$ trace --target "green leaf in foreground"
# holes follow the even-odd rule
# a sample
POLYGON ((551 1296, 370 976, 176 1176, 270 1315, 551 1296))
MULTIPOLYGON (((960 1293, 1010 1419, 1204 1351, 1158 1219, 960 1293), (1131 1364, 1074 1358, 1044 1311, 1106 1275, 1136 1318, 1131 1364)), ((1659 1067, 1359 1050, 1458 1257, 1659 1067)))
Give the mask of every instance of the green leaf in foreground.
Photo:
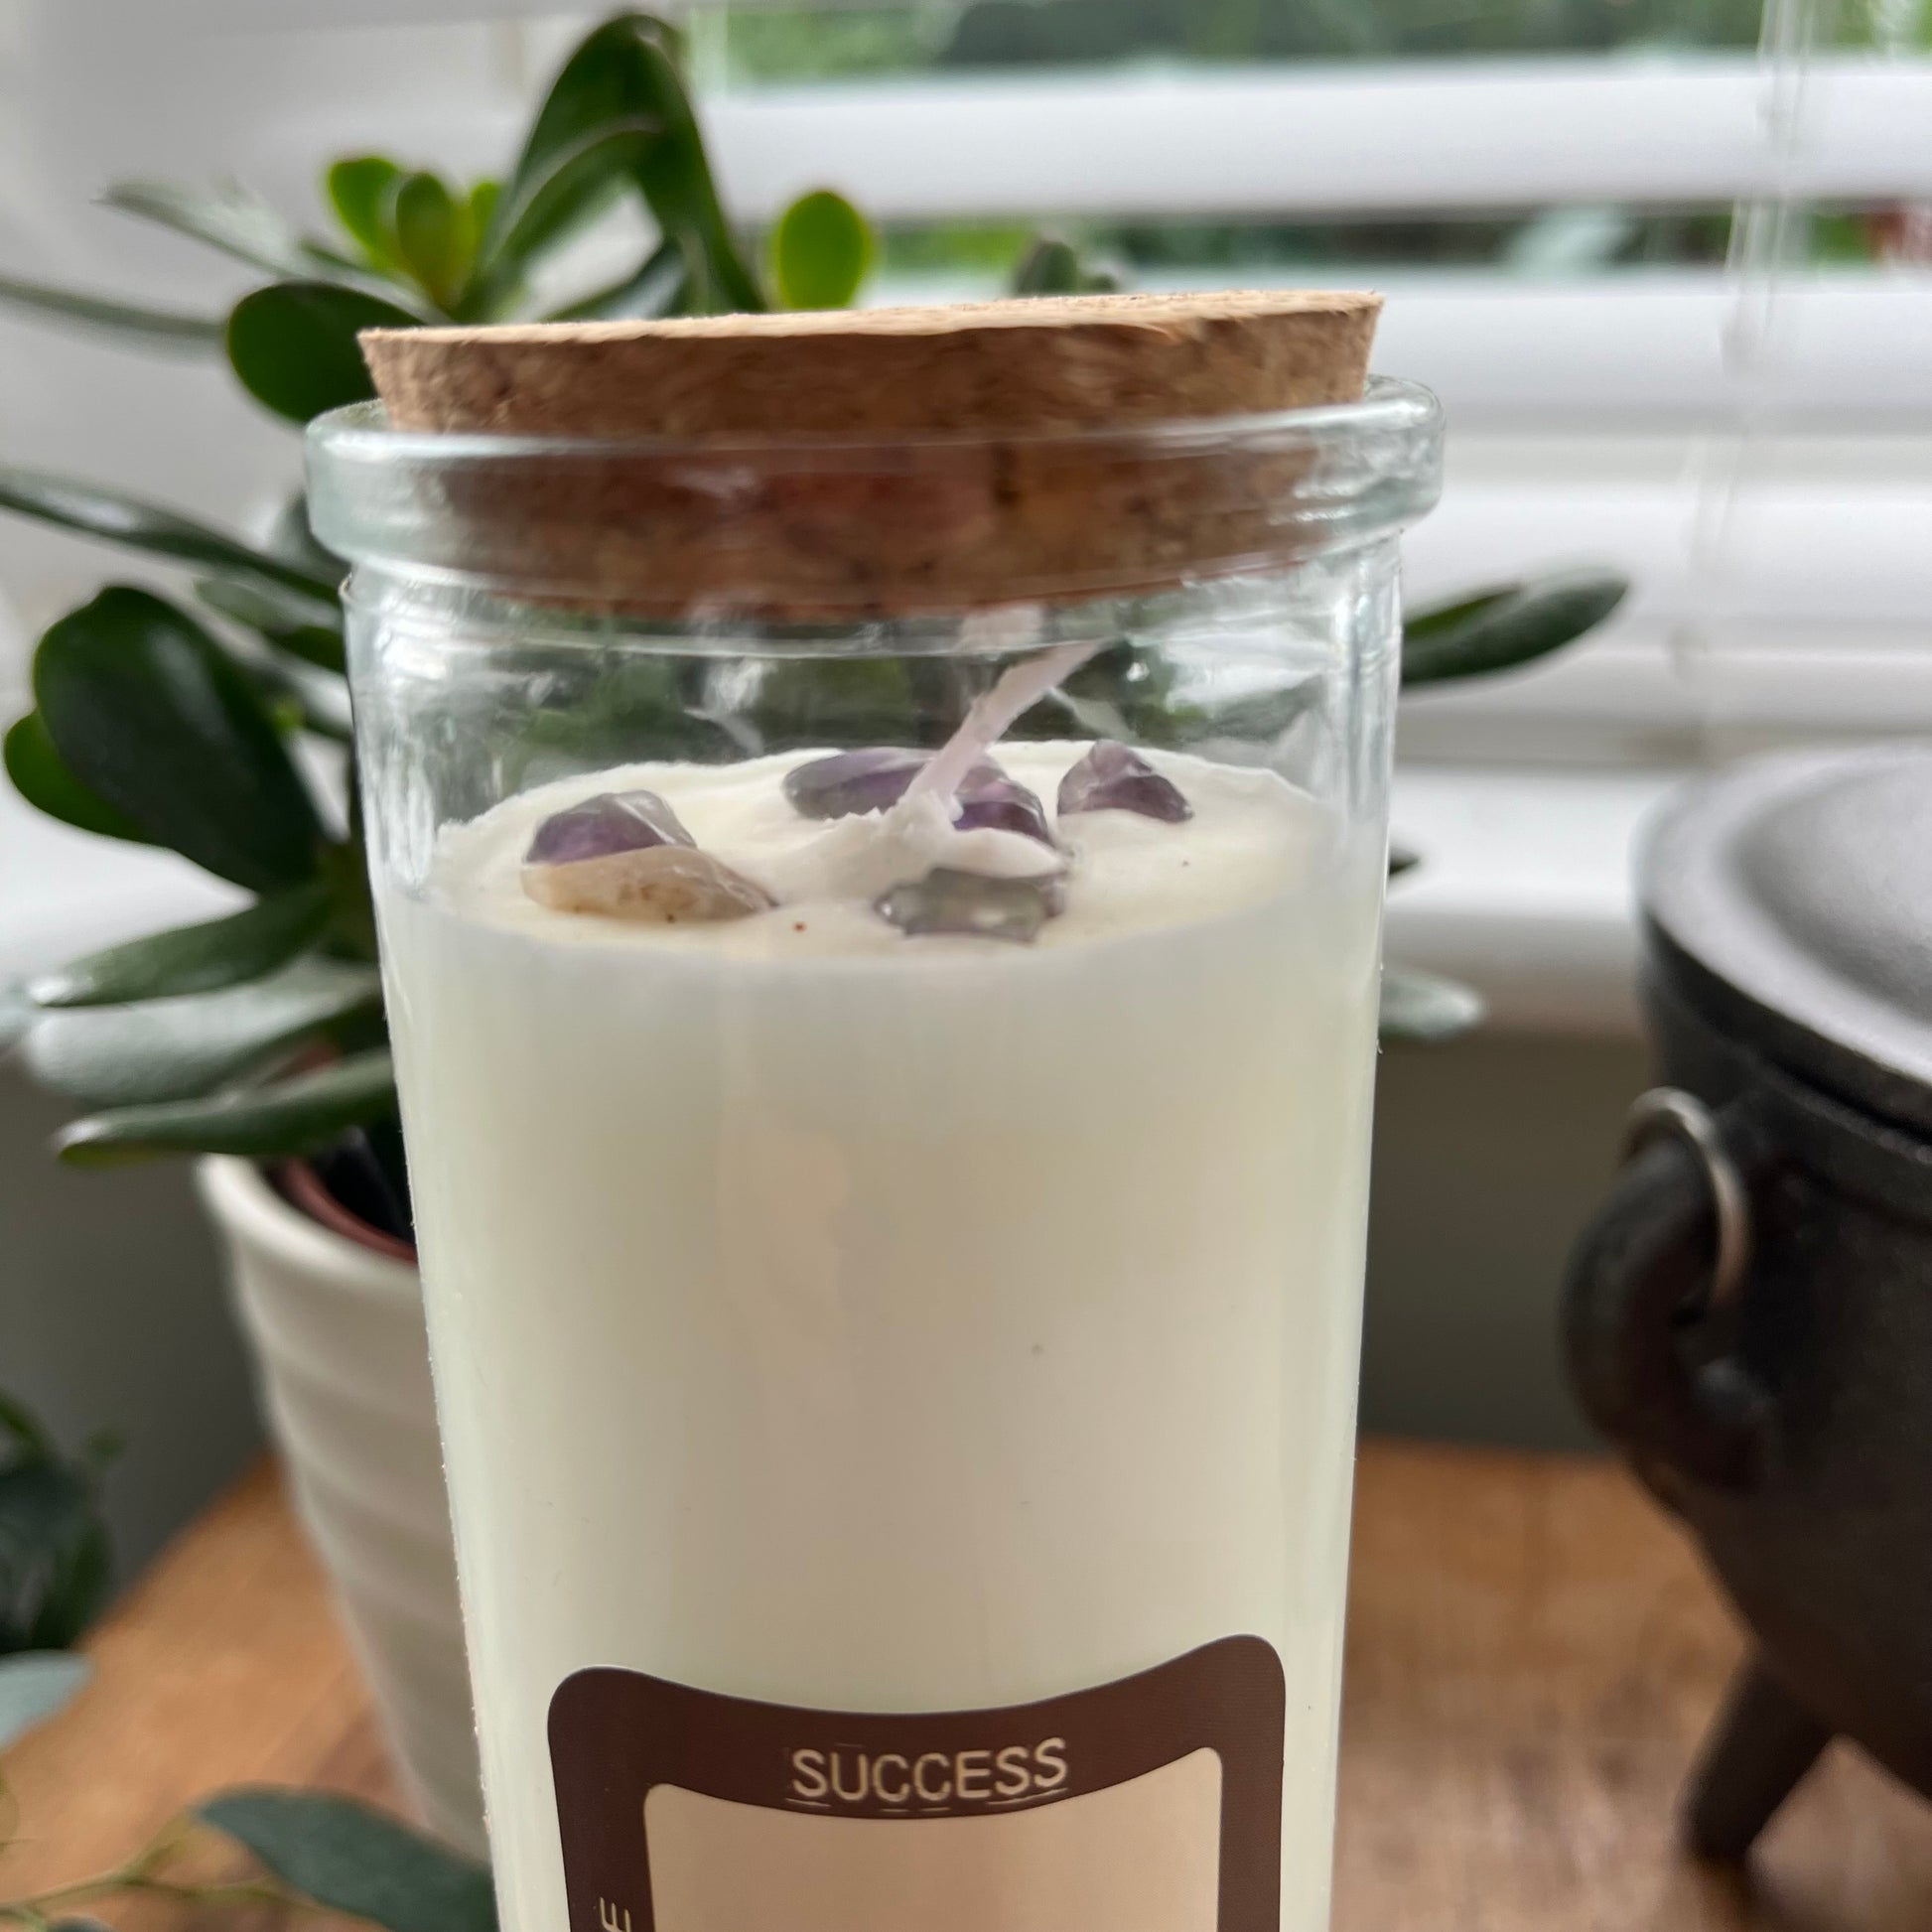
POLYGON ((869 222, 850 202, 836 192, 821 189, 798 198, 783 211, 773 231, 770 248, 772 280, 780 305, 790 310, 830 310, 850 307, 872 265, 877 248, 869 222))
POLYGON ((372 1049, 321 1069, 264 1086, 236 1089, 207 1098, 119 1109, 74 1122, 58 1138, 57 1153, 69 1166, 100 1166, 181 1153, 217 1153, 257 1160, 291 1158, 317 1152, 350 1129, 391 1117, 396 1107, 392 1067, 387 1049, 372 1049))
POLYGON ((448 1851, 418 1833, 353 1800, 330 1794, 260 1787, 232 1790, 202 1801, 195 1813, 205 1824, 242 1845, 276 1879, 321 1907, 371 1921, 391 1932, 495 1932, 496 1916, 489 1869, 448 1851))
POLYGON ((49 628, 36 651, 32 678, 39 715, 63 766, 149 838, 252 892, 268 892, 314 877, 324 836, 313 801, 247 672, 187 615, 142 589, 113 585, 49 628))
POLYGON ((318 939, 328 923, 331 897, 325 884, 315 882, 272 897, 226 917, 150 936, 88 955, 32 982, 31 996, 42 1009, 83 1008, 199 994, 255 981, 283 966, 318 939))
POLYGON ((339 580, 250 546, 218 530, 117 490, 38 471, 0 465, 0 509, 9 509, 61 527, 174 561, 270 586, 292 594, 314 608, 313 616, 335 612, 339 580))
POLYGON ((1474 990, 1436 976, 1393 967, 1385 969, 1381 988, 1379 1030, 1382 1040, 1428 1043, 1447 1041, 1470 1031, 1480 1024, 1485 1011, 1482 999, 1474 990))
POLYGON ((0 276, 0 306, 73 323, 136 342, 147 349, 185 353, 214 353, 220 350, 225 326, 219 317, 207 317, 123 302, 12 277, 0 276))
POLYGON ((229 361, 245 389, 268 408, 298 424, 343 405, 371 399, 376 394, 356 338, 361 329, 418 327, 419 318, 394 304, 353 289, 314 280, 278 283, 245 296, 229 315, 226 342, 229 361))
POLYGON ((1524 664, 1566 645, 1605 621, 1627 593, 1628 580, 1612 572, 1579 571, 1552 575, 1496 590, 1408 617, 1405 624, 1402 661, 1404 687, 1493 673, 1524 664))
POLYGON ((44 814, 92 834, 139 843, 151 843, 136 825, 78 781, 61 760, 38 713, 29 713, 10 728, 4 740, 4 765, 8 777, 21 796, 44 814))
POLYGON ((59 1650, 23 1652, 0 1659, 0 1750, 58 1713, 84 1687, 91 1675, 91 1665, 82 1657, 59 1650))
POLYGON ((372 967, 304 957, 269 977, 207 993, 107 1007, 44 1010, 25 1046, 29 1067, 42 1083, 84 1106, 117 1107, 201 1097, 344 1024, 379 1011, 380 987, 372 967))

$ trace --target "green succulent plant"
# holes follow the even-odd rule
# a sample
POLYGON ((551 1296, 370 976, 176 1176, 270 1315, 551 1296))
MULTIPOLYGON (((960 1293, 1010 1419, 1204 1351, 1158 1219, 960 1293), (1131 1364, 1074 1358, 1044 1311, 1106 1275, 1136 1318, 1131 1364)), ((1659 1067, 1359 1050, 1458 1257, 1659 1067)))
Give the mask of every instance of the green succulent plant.
MULTIPOLYGON (((376 1224, 405 1235, 410 1223, 358 821, 344 667, 341 562, 318 546, 299 498, 259 544, 94 483, 0 466, 0 507, 129 548, 182 573, 178 595, 117 583, 48 627, 32 658, 33 709, 5 734, 5 769, 19 793, 42 811, 91 833, 168 848, 251 896, 238 913, 119 945, 0 994, 0 1047, 31 1029, 34 1071, 83 1111, 58 1142, 62 1159, 82 1164, 197 1152, 314 1160, 331 1189, 376 1224), (311 781, 316 752, 339 760, 347 810, 335 814, 311 781)), ((291 423, 372 395, 355 335, 370 325, 697 314, 851 303, 876 252, 865 217, 830 190, 804 196, 778 218, 759 253, 747 248, 721 207, 672 28, 644 14, 622 14, 596 27, 564 62, 503 180, 459 185, 378 155, 337 160, 324 178, 338 232, 315 238, 236 187, 204 193, 144 182, 113 189, 108 204, 226 252, 268 276, 222 319, 190 316, 0 278, 0 300, 152 348, 222 353, 249 394, 291 423), (625 202, 643 205, 661 239, 619 281, 542 310, 533 295, 547 260, 625 202)), ((1599 621, 1623 593, 1620 580, 1591 574, 1508 586, 1410 618, 1406 684, 1499 670, 1556 648, 1599 621)), ((1461 989, 1391 973, 1384 1031, 1426 1039, 1459 1031, 1479 1011, 1461 989)), ((1037 239, 1015 270, 1014 292, 1043 294, 1111 286, 1109 273, 1052 236, 1037 239)), ((1068 696, 1128 710, 1146 666, 1123 665, 1121 685, 1068 696)))

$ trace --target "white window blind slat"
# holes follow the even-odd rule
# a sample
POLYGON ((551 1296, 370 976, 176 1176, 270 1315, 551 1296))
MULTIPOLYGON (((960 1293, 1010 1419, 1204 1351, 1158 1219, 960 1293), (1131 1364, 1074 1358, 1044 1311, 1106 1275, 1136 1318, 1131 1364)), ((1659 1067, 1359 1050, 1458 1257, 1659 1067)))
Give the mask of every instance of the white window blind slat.
POLYGON ((1794 274, 1776 293, 1762 356, 1742 372, 1725 344, 1737 294, 1721 270, 1660 270, 1539 284, 1489 276, 1376 278, 1390 299, 1377 337, 1377 364, 1427 382, 1443 396, 1454 429, 1513 427, 1553 432, 1600 426, 1625 433, 1716 427, 1754 411, 1776 426, 1843 434, 1932 431, 1932 268, 1794 274))
POLYGON ((1753 55, 1447 61, 1425 65, 1357 64, 1251 69, 936 78, 749 89, 712 96, 706 108, 728 197, 742 213, 765 218, 798 193, 831 180, 881 217, 1063 214, 1229 214, 1511 207, 1584 202, 1714 203, 1790 195, 1844 201, 1932 196, 1932 62, 1846 55, 1821 58, 1805 79, 1802 138, 1787 153, 1770 107, 1771 69, 1753 55))
POLYGON ((1627 571, 1634 587, 1616 622, 1656 630, 1717 622, 1925 635, 1932 622, 1932 481, 1784 483, 1744 480, 1715 534, 1710 501, 1694 477, 1668 485, 1547 480, 1459 484, 1452 478, 1440 506, 1405 541, 1405 566, 1412 595, 1425 598, 1520 570, 1529 562, 1593 560, 1627 571))

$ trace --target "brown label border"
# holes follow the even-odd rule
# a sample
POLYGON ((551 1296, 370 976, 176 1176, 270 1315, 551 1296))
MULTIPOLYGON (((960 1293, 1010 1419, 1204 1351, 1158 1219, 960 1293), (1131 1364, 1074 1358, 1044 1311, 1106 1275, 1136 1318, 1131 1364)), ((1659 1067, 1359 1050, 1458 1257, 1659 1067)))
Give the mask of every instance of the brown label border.
MULTIPOLYGON (((864 1752, 958 1751, 1036 1732, 1068 1738, 1067 1779, 1043 1804, 1124 1784, 1204 1747, 1217 1752, 1223 1769, 1217 1932, 1280 1932, 1281 1825, 1286 1699, 1281 1660, 1267 1640, 1252 1635, 1225 1638, 1128 1679, 1034 1704, 927 1714, 837 1714, 722 1696, 621 1669, 593 1667, 566 1678, 552 1698, 548 1724, 571 1932, 610 1932, 602 1900, 620 1896, 632 1916, 628 1932, 654 1932, 642 1803, 660 1783, 766 1809, 787 1810, 788 1748, 821 1743, 864 1752)), ((840 1807, 840 1815, 905 1819, 907 1811, 865 1801, 840 1807)), ((954 1808, 949 1815, 980 1815, 976 1806, 954 1808)))

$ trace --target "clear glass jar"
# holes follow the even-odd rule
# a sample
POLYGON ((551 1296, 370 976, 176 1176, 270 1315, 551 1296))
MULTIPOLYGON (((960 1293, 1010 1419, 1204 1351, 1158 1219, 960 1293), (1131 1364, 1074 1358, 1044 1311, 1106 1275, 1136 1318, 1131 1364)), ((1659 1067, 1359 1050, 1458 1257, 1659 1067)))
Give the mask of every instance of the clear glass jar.
POLYGON ((1028 460, 1086 465, 1096 518, 1153 464, 1193 503, 1183 554, 1025 565, 946 609, 840 585, 856 517, 974 530, 998 512, 1002 469, 979 443, 618 445, 399 434, 355 409, 311 431, 312 509, 321 538, 352 561, 349 648, 362 781, 501 1904, 508 1932, 911 1932, 1325 1924, 1392 720, 1398 677, 1396 535, 1436 494, 1441 420, 1425 391, 1378 381, 1359 405, 1034 444, 1028 460), (1047 822, 954 850, 945 799, 923 845, 880 815, 808 819, 781 785, 793 767, 844 748, 940 746, 1005 670, 1054 648, 1059 684, 1023 713, 994 755, 1047 822), (643 923, 551 892, 536 829, 597 795, 656 791, 759 909, 643 923), (935 932, 927 863, 1012 874, 1023 847, 1058 881, 1019 908, 970 879, 966 914, 995 932, 935 932), (776 584, 738 535, 775 502, 817 504, 837 538, 776 584), (1155 769, 1092 810, 1055 809, 1097 740, 1136 747, 1155 769), (637 515, 675 515, 692 535, 687 583, 625 570, 637 515))

